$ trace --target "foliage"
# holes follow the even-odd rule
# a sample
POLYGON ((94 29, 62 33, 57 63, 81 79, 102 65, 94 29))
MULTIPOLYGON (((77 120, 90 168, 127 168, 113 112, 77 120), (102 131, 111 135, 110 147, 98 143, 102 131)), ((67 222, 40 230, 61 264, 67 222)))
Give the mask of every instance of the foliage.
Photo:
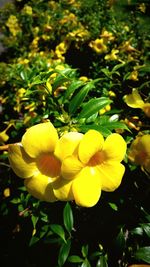
POLYGON ((108 267, 125 267, 131 264, 145 263, 150 264, 150 220, 149 197, 150 188, 149 175, 143 168, 130 162, 127 154, 124 160, 126 171, 120 186, 116 191, 108 194, 103 192, 99 203, 93 207, 88 209, 76 206, 74 202, 58 202, 49 204, 36 199, 26 192, 22 182, 13 172, 10 168, 7 149, 9 144, 19 142, 26 129, 35 124, 49 120, 54 124, 60 136, 69 131, 79 131, 84 133, 91 129, 96 129, 106 137, 115 132, 119 133, 124 137, 129 149, 132 142, 138 135, 150 134, 149 123, 149 118, 142 110, 129 107, 124 101, 124 96, 130 94, 135 87, 146 104, 150 100, 149 81, 150 64, 149 59, 149 53, 150 35, 148 30, 149 20, 148 13, 150 6, 148 1, 120 1, 92 0, 85 1, 64 0, 54 1, 34 0, 22 1, 17 0, 12 4, 6 4, 0 11, 1 41, 5 48, 0 57, 0 166, 1 202, 0 206, 1 220, 1 261, 5 262, 5 266, 12 264, 17 265, 19 261, 24 267, 35 266, 47 266, 108 267), (107 49, 97 53, 95 39, 102 39, 107 49))

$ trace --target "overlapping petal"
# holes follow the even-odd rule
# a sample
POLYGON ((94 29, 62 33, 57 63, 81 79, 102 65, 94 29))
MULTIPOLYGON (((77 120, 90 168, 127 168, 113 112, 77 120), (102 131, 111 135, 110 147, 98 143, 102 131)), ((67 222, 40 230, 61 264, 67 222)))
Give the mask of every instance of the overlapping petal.
POLYGON ((56 130, 52 124, 53 123, 47 122, 43 123, 41 123, 33 126, 29 128, 23 136, 22 139, 22 144, 26 152, 29 156, 34 158, 38 157, 41 153, 48 153, 54 151, 56 144, 58 140, 58 135, 56 130))
POLYGON ((83 137, 83 134, 76 132, 68 132, 61 137, 57 143, 55 150, 55 156, 61 160, 61 161, 65 158, 73 154, 76 150, 79 144, 83 137))
POLYGON ((34 175, 33 177, 29 179, 25 179, 24 183, 29 193, 36 198, 42 200, 42 201, 53 202, 57 200, 57 199, 54 194, 52 185, 53 179, 50 178, 46 176, 39 173, 39 174, 34 175))
POLYGON ((117 134, 118 133, 114 133, 110 135, 106 138, 103 148, 103 152, 106 160, 112 160, 121 162, 123 159, 125 155, 127 147, 126 143, 121 135, 117 134))
POLYGON ((27 154, 24 150, 21 144, 19 142, 18 144, 14 144, 10 145, 9 144, 8 153, 9 151, 8 156, 10 164, 13 170, 17 175, 18 176, 22 178, 28 178, 32 176, 36 172, 38 172, 35 161, 30 157, 27 154))
POLYGON ((57 180, 53 182, 53 187, 54 193, 56 197, 57 198, 59 199, 57 200, 65 201, 69 201, 74 199, 74 197, 72 191, 72 181, 67 180, 62 177, 61 177, 57 179, 55 179, 57 180))
POLYGON ((101 180, 98 172, 95 168, 89 167, 85 167, 77 176, 75 180, 72 183, 72 190, 76 204, 80 206, 89 207, 91 207, 95 205, 98 201, 100 197, 101 193, 101 180))
POLYGON ((125 169, 124 165, 121 164, 121 163, 113 161, 108 161, 104 162, 100 165, 95 168, 98 168, 100 179, 101 177, 102 187, 101 185, 102 190, 106 191, 111 192, 117 189, 121 183, 123 175, 124 175, 125 169))
POLYGON ((104 142, 103 136, 97 131, 95 130, 89 130, 84 136, 81 141, 79 145, 78 152, 79 160, 80 158, 81 162, 85 164, 88 163, 88 162, 95 153, 102 149, 104 142))
POLYGON ((61 170, 62 176, 66 179, 73 179, 81 170, 84 166, 78 159, 78 158, 74 156, 69 156, 71 157, 67 157, 62 163, 61 170))

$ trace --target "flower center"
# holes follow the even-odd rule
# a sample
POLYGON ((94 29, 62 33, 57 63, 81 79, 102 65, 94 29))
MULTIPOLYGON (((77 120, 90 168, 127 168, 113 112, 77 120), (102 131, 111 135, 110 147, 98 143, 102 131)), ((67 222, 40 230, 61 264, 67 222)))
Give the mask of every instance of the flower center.
POLYGON ((92 156, 89 161, 87 165, 90 166, 94 167, 95 166, 101 164, 105 159, 104 153, 102 151, 98 151, 100 152, 94 153, 96 154, 92 156))
POLYGON ((59 160, 51 153, 46 153, 41 155, 40 155, 37 160, 37 166, 40 172, 45 175, 51 177, 55 177, 59 175, 60 174, 61 164, 59 160))

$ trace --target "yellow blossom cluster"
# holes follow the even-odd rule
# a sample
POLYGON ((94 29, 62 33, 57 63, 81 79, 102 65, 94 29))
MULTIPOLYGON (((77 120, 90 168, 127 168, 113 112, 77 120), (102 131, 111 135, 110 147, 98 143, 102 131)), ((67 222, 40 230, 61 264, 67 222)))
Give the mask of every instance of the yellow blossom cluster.
POLYGON ((99 201, 101 194, 101 190, 111 192, 118 188, 121 183, 125 168, 121 162, 125 156, 126 150, 126 143, 120 134, 114 133, 109 135, 105 140, 99 131, 91 130, 84 134, 77 132, 68 132, 64 134, 59 138, 57 131, 51 122, 47 121, 33 126, 27 129, 20 143, 13 144, 9 145, 8 154, 11 167, 18 176, 24 179, 25 186, 30 194, 43 201, 53 202, 58 200, 65 201, 72 201, 74 200, 77 205, 85 207, 92 207, 99 201))
POLYGON ((10 16, 7 21, 6 24, 6 25, 9 29, 10 33, 14 36, 16 36, 18 33, 19 31, 20 33, 21 29, 19 25, 17 17, 13 15, 10 15, 10 16))

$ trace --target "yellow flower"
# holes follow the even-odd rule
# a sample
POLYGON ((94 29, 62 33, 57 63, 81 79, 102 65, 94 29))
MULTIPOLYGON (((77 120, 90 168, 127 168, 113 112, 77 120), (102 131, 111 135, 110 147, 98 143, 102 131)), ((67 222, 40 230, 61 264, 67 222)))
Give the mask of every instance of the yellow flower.
POLYGON ((107 52, 107 47, 104 42, 104 39, 102 38, 100 39, 96 39, 95 41, 91 41, 89 44, 89 45, 96 53, 101 54, 107 52))
MULTIPOLYGON (((73 132, 67 133, 63 135, 63 139, 58 143, 58 135, 56 130, 53 125, 49 122, 45 122, 33 126, 28 129, 22 138, 21 143, 13 144, 9 145, 8 152, 8 156, 10 164, 13 170, 19 177, 24 178, 24 182, 27 189, 30 194, 39 199, 44 201, 51 202, 57 201, 59 199, 55 195, 54 187, 57 180, 58 180, 58 184, 61 183, 61 163, 64 158, 69 156, 73 154, 77 147, 81 139, 82 135, 81 133, 73 132), (59 157, 56 157, 58 153, 59 157)), ((67 200, 73 199, 69 195, 67 200)))
POLYGON ((149 117, 150 117, 150 103, 144 102, 141 97, 137 90, 138 89, 133 89, 131 94, 127 95, 124 96, 124 100, 126 104, 130 107, 134 108, 138 108, 142 109, 146 116, 149 117))
POLYGON ((9 30, 13 36, 16 36, 17 35, 20 30, 21 32, 20 26, 19 26, 17 17, 13 15, 10 15, 6 23, 6 25, 9 29, 9 30))
POLYGON ((150 135, 148 134, 141 136, 137 136, 136 138, 131 144, 130 149, 129 147, 128 157, 131 162, 137 165, 139 165, 143 167, 146 171, 150 173, 150 139, 150 135))
POLYGON ((112 32, 108 32, 107 30, 103 30, 101 35, 100 35, 103 39, 104 37, 106 41, 114 41, 115 39, 115 38, 112 32))
MULTIPOLYGON (((74 199, 77 205, 87 207, 91 207, 95 205, 98 201, 101 194, 101 190, 108 191, 113 191, 118 188, 120 184, 125 170, 124 166, 120 163, 123 159, 126 151, 126 143, 120 135, 115 133, 108 136, 105 143, 102 135, 97 131, 93 130, 89 130, 85 135, 81 135, 78 139, 78 145, 74 151, 68 152, 69 155, 62 158, 62 154, 60 148, 60 146, 62 150, 62 144, 64 145, 64 149, 68 150, 68 146, 65 135, 60 138, 58 143, 56 147, 55 154, 62 162, 61 169, 61 177, 59 178, 53 183, 54 193, 57 198, 64 201, 74 199), (118 148, 116 151, 116 147, 118 148)), ((72 136, 70 136, 69 146, 72 148, 72 136)), ((75 137, 77 133, 74 132, 75 137)))
POLYGON ((119 53, 119 50, 115 49, 112 49, 111 53, 106 55, 105 58, 105 60, 118 60, 118 58, 117 54, 119 53))
POLYGON ((9 137, 9 134, 8 136, 7 132, 12 125, 14 124, 10 122, 8 126, 7 125, 6 129, 1 132, 0 133, 0 145, 2 143, 3 144, 8 141, 9 137))
POLYGON ((99 110, 99 115, 102 115, 108 111, 112 110, 111 109, 111 106, 109 104, 107 105, 103 108, 99 110))
POLYGON ((21 142, 16 144, 9 145, 8 154, 9 161, 12 168, 15 173, 20 177, 25 179, 25 185, 29 193, 30 193, 37 198, 45 201, 52 202, 57 200, 54 194, 52 186, 52 182, 60 175, 60 162, 54 155, 54 151, 58 138, 57 132, 53 125, 49 122, 44 122, 46 123, 41 123, 33 126, 29 128, 23 136, 21 142))

